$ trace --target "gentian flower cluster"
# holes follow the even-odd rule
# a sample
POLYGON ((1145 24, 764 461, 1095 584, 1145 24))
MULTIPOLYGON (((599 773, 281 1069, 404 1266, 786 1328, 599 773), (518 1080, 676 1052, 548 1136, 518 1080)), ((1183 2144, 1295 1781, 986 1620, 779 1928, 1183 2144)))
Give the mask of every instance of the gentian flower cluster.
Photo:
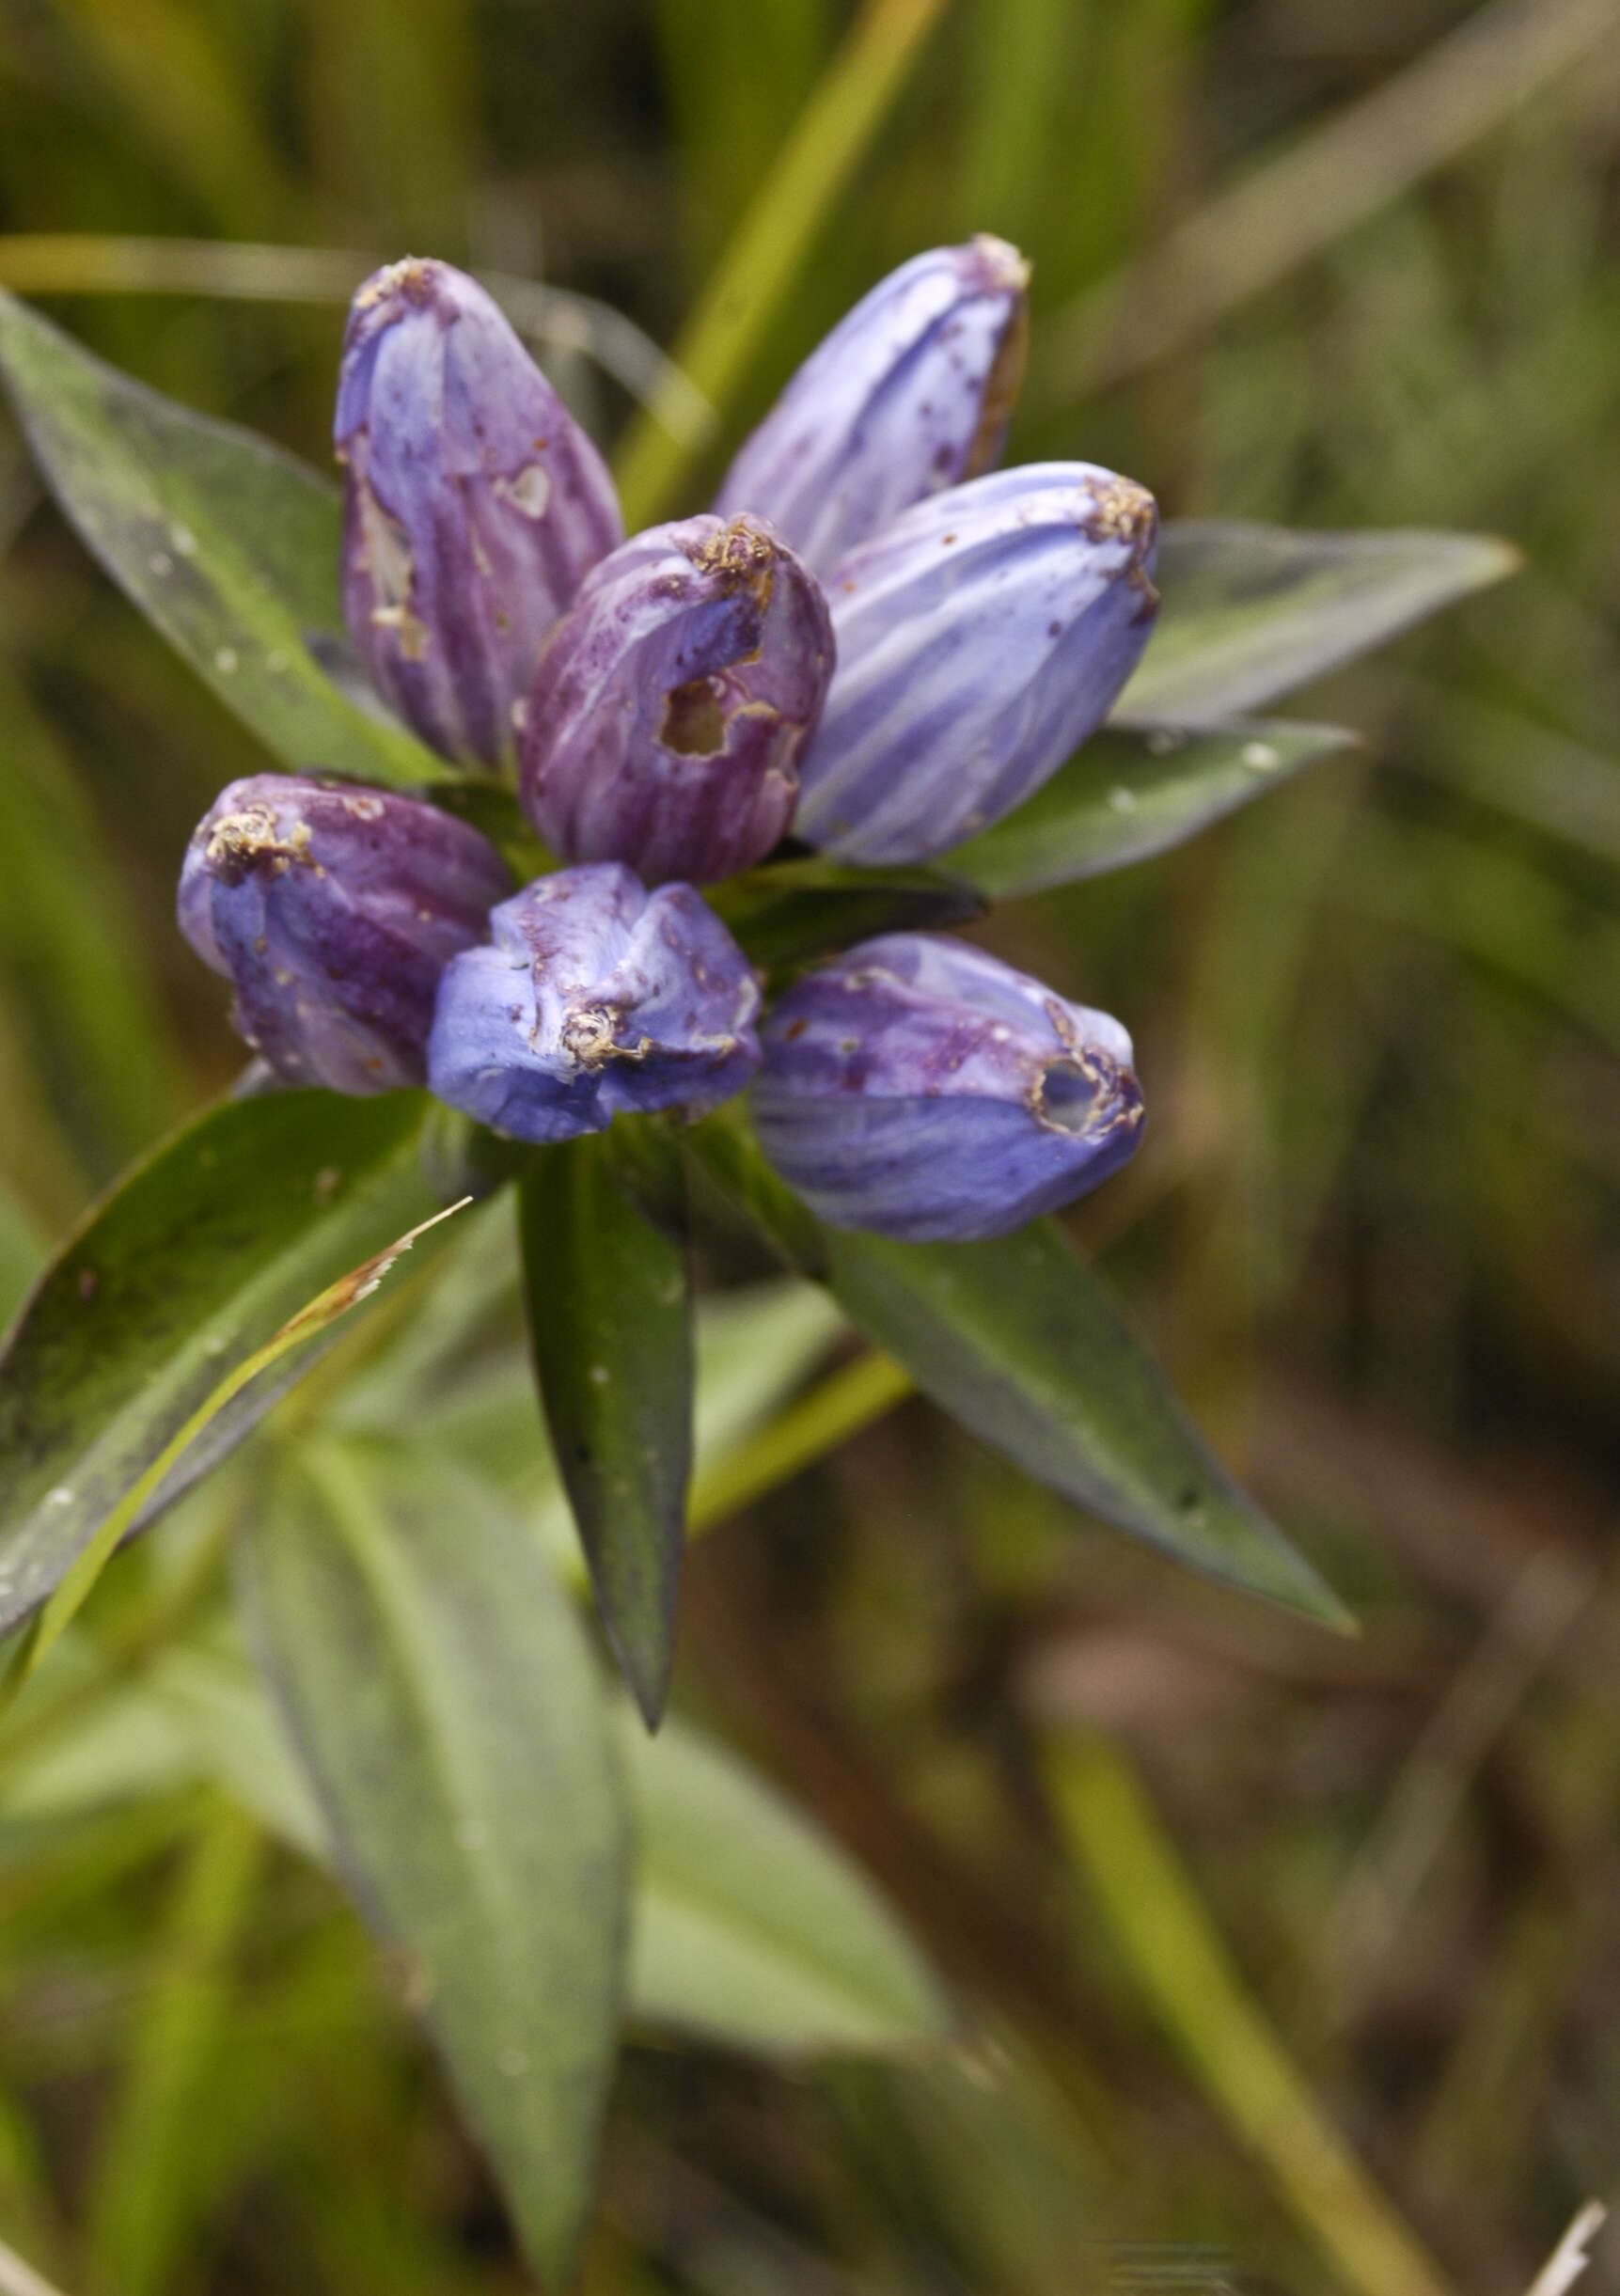
POLYGON ((731 464, 711 511, 624 537, 607 469, 483 289, 442 262, 409 259, 379 272, 354 297, 342 356, 335 441, 346 475, 341 591, 352 640, 379 694, 433 750, 464 769, 512 776, 526 815, 564 866, 520 889, 482 835, 425 799, 315 776, 261 776, 228 788, 196 833, 181 873, 180 920, 197 952, 235 983, 234 1025, 281 1079, 362 1093, 425 1082, 443 1101, 519 1140, 548 1142, 604 1128, 616 1114, 672 1108, 695 1116, 748 1086, 763 1151, 824 1219, 909 1239, 998 1234, 1097 1184, 1132 1152, 1142 1113, 1125 1030, 967 944, 931 934, 887 934, 797 979, 762 1019, 756 974, 700 889, 763 862, 786 838, 857 866, 926 862, 1006 815, 1097 729, 1152 632, 1156 506, 1134 482, 1084 462, 995 469, 1023 360, 1026 268, 1013 248, 987 237, 919 256, 879 284, 814 352, 731 464))

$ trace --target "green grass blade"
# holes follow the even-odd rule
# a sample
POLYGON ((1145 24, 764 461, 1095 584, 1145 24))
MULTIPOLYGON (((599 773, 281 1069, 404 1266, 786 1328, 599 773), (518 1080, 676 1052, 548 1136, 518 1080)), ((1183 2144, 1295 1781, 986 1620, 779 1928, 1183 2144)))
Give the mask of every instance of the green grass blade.
POLYGON ((739 1448, 717 1458, 694 1483, 688 1515, 689 1536, 715 1527, 829 1454, 913 1392, 915 1383, 908 1373, 883 1354, 869 1351, 833 1372, 801 1399, 785 1409, 739 1448))
MULTIPOLYGON (((723 256, 674 349, 674 364, 723 418, 773 320, 857 165, 872 145, 924 42, 944 10, 945 0, 867 0, 723 256)), ((627 528, 634 530, 668 511, 688 473, 694 449, 680 443, 680 418, 660 422, 655 406, 637 416, 615 462, 627 528)))
POLYGON ((653 11, 683 197, 683 242, 697 276, 705 274, 732 225, 770 168, 821 69, 829 44, 828 0, 657 0, 653 11))
POLYGON ((223 1803, 210 1813, 181 1869, 150 1991, 141 2005, 91 2186, 86 2240, 92 2284, 129 2296, 155 2296, 172 2282, 188 2231, 193 2199, 188 2124, 215 2055, 227 2042, 231 1986, 229 1964, 261 1870, 263 1838, 257 1825, 233 1805, 223 1803))
POLYGON ((1102 1905, 1122 1949, 1157 2014, 1218 2110, 1254 2152, 1281 2197, 1309 2232, 1343 2285, 1361 2296, 1447 2296, 1447 2281, 1423 2245, 1361 2168, 1246 1988, 1127 1759, 1103 1739, 1092 1738, 1059 1747, 1050 1757, 1050 1785, 1063 1832, 1102 1905))

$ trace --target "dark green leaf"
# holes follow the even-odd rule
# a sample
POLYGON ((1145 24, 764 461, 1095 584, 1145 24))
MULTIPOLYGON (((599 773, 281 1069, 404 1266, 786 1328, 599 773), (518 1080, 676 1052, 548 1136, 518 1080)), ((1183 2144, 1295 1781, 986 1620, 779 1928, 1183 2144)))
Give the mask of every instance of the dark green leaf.
MULTIPOLYGON (((322 1339, 335 1324, 373 1293, 402 1254, 425 1233, 463 1207, 458 1203, 424 1221, 344 1273, 296 1312, 263 1345, 224 1375, 152 1463, 119 1498, 32 1621, 22 1653, 21 1675, 25 1681, 70 1624, 122 1539, 185 1486, 194 1454, 207 1450, 209 1469, 225 1452, 220 1430, 232 1420, 232 1410, 278 1369, 291 1364, 296 1376, 313 1360, 311 1344, 322 1339)), ((235 1415, 232 1438, 253 1421, 235 1415)), ((283 1378, 273 1387, 277 1397, 291 1381, 283 1378)))
MULTIPOLYGON (((0 1358, 0 1627, 12 1625, 50 1595, 103 1522, 229 1376, 325 1288, 445 1204, 426 1151, 438 1124, 425 1094, 397 1093, 366 1100, 299 1091, 218 1106, 160 1149, 86 1218, 29 1300, 0 1358)), ((288 1382, 275 1372, 238 1397, 228 1432, 237 1440, 288 1382)))
POLYGON ((1157 629, 1114 715, 1133 721, 1208 724, 1253 709, 1371 650, 1456 600, 1512 574, 1521 560, 1513 546, 1493 537, 1411 529, 1317 533, 1238 522, 1168 522, 1162 531, 1156 577, 1163 600, 1157 629))
POLYGON ((1343 1609, 1313 1571, 1232 1481, 1192 1429, 1157 1368, 1055 1224, 1043 1220, 1010 1237, 972 1244, 908 1246, 868 1235, 834 1234, 829 1251, 829 1285, 845 1312, 967 1426, 1065 1497, 1155 1543, 1214 1577, 1339 1626, 1346 1623, 1343 1609))
POLYGON ((555 1455, 574 1513, 603 1621, 643 1715, 655 1725, 666 1697, 671 1660, 692 1439, 693 1339, 685 1240, 665 1216, 650 1216, 644 1191, 626 1185, 610 1135, 591 1136, 556 1146, 537 1156, 521 1186, 521 1230, 531 1344, 555 1455))
POLYGON ((950 866, 992 898, 1015 896, 1087 878, 1167 851, 1314 761, 1355 745, 1355 733, 1332 727, 1255 719, 1201 731, 1186 728, 1106 728, 1007 819, 949 855, 950 866))
POLYGON ((337 493, 313 472, 251 432, 203 417, 99 361, 21 302, 0 291, 0 368, 41 471, 84 540, 141 610, 285 763, 393 784, 420 783, 450 770, 384 713, 355 706, 322 668, 307 639, 341 641, 338 582, 339 511, 337 493))
POLYGON ((773 1174, 737 1118, 728 1112, 689 1136, 707 1166, 788 1256, 826 1282, 851 1319, 909 1372, 922 1390, 970 1431, 1062 1495, 1220 1580, 1339 1628, 1348 1617, 1333 1594, 1235 1483, 1192 1428, 1158 1368, 1053 1221, 1039 1221, 1008 1237, 981 1243, 912 1245, 825 1226, 773 1174))
POLYGON ((888 932, 950 929, 983 914, 984 901, 972 885, 930 868, 856 869, 818 858, 792 860, 747 872, 711 890, 708 898, 753 963, 766 969, 796 964, 888 932))
POLYGON ((620 2011, 632 1863, 621 1769, 602 1691, 579 1622, 532 1535, 477 1479, 424 1448, 340 1445, 329 1439, 306 1444, 244 1545, 244 1577, 256 1640, 321 1801, 341 1864, 374 1927, 411 1957, 424 2006, 468 2119, 490 2154, 535 2270, 555 2288, 568 2280, 590 2206, 594 2162, 620 2011))

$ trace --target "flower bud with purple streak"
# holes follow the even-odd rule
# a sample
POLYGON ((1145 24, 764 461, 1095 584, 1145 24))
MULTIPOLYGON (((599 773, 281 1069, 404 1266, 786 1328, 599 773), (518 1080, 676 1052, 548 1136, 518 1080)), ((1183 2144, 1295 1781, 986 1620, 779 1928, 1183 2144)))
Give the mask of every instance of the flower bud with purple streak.
POLYGON ((730 875, 762 858, 786 831, 798 794, 798 757, 820 716, 833 665, 833 642, 826 602, 814 578, 761 520, 705 515, 639 533, 595 568, 544 649, 521 737, 520 794, 544 841, 570 861, 622 860, 650 884, 674 879, 701 884, 730 875))
POLYGON ((424 1054, 439 975, 448 960, 483 938, 489 908, 511 892, 512 878, 495 849, 478 831, 417 799, 337 779, 267 773, 228 785, 195 832, 183 864, 177 904, 181 931, 204 960, 236 985, 233 1027, 282 1079, 362 1095, 425 1081, 424 1054))
POLYGON ((626 866, 603 862, 543 876, 491 913, 493 943, 455 957, 443 975, 428 1053, 429 1083, 440 1099, 522 1140, 549 1142, 604 1129, 617 1113, 679 1108, 692 1115, 706 1110, 742 1089, 758 1065, 758 985, 743 951, 692 887, 675 884, 649 892, 626 866))
POLYGON ((727 471, 714 507, 725 515, 749 511, 768 518, 812 569, 821 574, 913 503, 995 466, 1025 359, 1027 265, 1014 248, 986 234, 966 243, 920 254, 889 275, 852 309, 799 370, 727 471))
POLYGON ((979 949, 943 936, 897 933, 866 943, 795 983, 772 1009, 761 1030, 763 1062, 751 1095, 759 1140, 775 1168, 825 1220, 904 1240, 967 1240, 1002 1234, 1091 1189, 1125 1163, 1138 1144, 1143 1113, 1129 1036, 1112 1017, 1072 1003, 979 949))
POLYGON ((489 295, 471 278, 443 262, 407 259, 375 274, 354 295, 345 338, 335 422, 336 450, 346 467, 341 591, 349 631, 378 690, 431 747, 458 762, 495 766, 513 753, 513 710, 528 693, 545 634, 571 604, 587 571, 621 539, 615 490, 604 464, 489 295))
POLYGON ((1032 794, 1099 726, 1139 660, 1153 628, 1158 600, 1151 579, 1158 520, 1152 496, 1132 481, 1086 464, 1041 464, 999 472, 920 503, 840 563, 826 582, 839 660, 821 724, 803 759, 794 834, 839 859, 874 865, 929 859, 993 824, 1032 794))

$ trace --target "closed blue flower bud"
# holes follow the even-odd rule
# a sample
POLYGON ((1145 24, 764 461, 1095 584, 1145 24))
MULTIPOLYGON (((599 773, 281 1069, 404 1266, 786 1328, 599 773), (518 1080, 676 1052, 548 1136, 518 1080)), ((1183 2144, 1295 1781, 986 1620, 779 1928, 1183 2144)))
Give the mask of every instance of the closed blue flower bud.
POLYGON ((442 1100, 518 1139, 545 1143, 604 1129, 615 1114, 676 1107, 697 1115, 741 1090, 758 1065, 758 987, 746 957, 700 896, 686 885, 667 885, 650 893, 623 865, 604 862, 543 876, 492 912, 493 944, 458 955, 443 975, 428 1055, 429 1085, 442 1100))
POLYGON ((646 530, 598 565, 546 645, 521 736, 521 796, 545 841, 570 861, 622 860, 647 881, 711 882, 747 867, 774 846, 787 828, 798 795, 798 756, 820 716, 834 658, 826 604, 814 578, 763 522, 705 516, 646 530))
POLYGON ((933 249, 903 264, 855 307, 804 364, 732 462, 715 503, 720 512, 754 511, 766 517, 819 574, 915 502, 992 467, 999 457, 1025 360, 1027 263, 1007 243, 983 234, 964 245, 933 249))
POLYGON ((1089 1190, 1119 1168, 1137 1146, 1143 1113, 1128 1034, 1109 1016, 1066 1001, 1037 982, 967 944, 936 936, 900 934, 875 938, 792 985, 762 1026, 763 1064, 751 1094, 760 1142, 778 1171, 825 1220, 904 1240, 967 1240, 1002 1234, 1089 1190))
POLYGON ((929 859, 997 821, 1034 792, 1101 723, 1147 644, 1158 601, 1151 581, 1157 516, 1151 495, 1131 481, 1085 464, 1042 464, 999 472, 919 504, 842 561, 826 582, 839 660, 821 724, 803 759, 795 834, 839 858, 873 865, 929 859))
POLYGON ((380 692, 431 747, 450 759, 494 766, 513 754, 512 709, 527 695, 545 634, 572 602, 587 571, 620 541, 622 529, 607 469, 488 294, 474 280, 442 262, 408 259, 378 272, 355 294, 345 338, 335 422, 336 449, 346 469, 342 589, 348 630, 380 692))
POLYGON ((234 1028, 283 1079, 363 1095, 425 1081, 424 1054, 439 974, 449 958, 483 938, 489 908, 511 891, 512 878, 493 846, 478 832, 430 805, 392 793, 329 778, 266 774, 229 784, 195 832, 183 864, 178 904, 181 929, 204 961, 235 983, 234 1028))

